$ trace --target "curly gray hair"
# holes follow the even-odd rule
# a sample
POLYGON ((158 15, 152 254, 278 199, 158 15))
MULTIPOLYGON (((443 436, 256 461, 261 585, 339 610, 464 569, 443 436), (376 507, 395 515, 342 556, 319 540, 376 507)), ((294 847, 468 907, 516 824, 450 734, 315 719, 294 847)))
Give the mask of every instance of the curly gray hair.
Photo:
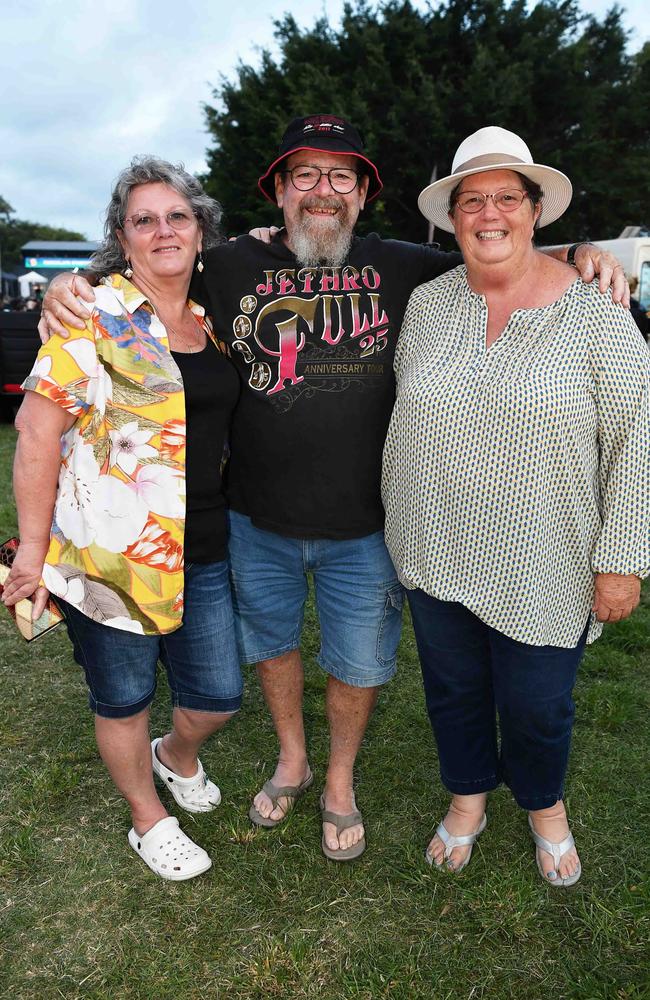
POLYGON ((218 202, 206 194, 197 179, 185 170, 183 164, 175 165, 152 155, 138 155, 117 177, 106 213, 104 239, 91 259, 91 270, 101 277, 126 268, 126 260, 116 232, 123 228, 129 197, 133 188, 141 184, 164 183, 173 188, 189 202, 201 228, 203 248, 207 249, 223 241, 220 225, 222 210, 218 202))

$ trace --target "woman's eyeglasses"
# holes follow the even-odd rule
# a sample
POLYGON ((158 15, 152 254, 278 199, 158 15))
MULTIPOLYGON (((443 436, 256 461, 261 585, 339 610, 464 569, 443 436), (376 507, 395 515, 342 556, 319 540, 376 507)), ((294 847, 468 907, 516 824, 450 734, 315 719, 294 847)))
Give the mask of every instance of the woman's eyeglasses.
POLYGON ((511 212, 518 208, 526 197, 528 197, 528 193, 520 189, 512 189, 506 188, 490 194, 486 194, 476 191, 463 191, 457 197, 455 203, 463 212, 471 214, 481 211, 490 197, 495 207, 505 212, 511 212))
MULTIPOLYGON (((162 217, 148 213, 141 212, 125 219, 125 223, 130 222, 136 232, 146 234, 154 231, 158 226, 162 217)), ((175 230, 182 230, 188 228, 193 222, 195 217, 193 213, 189 214, 180 210, 176 210, 168 213, 164 216, 168 225, 175 230)))

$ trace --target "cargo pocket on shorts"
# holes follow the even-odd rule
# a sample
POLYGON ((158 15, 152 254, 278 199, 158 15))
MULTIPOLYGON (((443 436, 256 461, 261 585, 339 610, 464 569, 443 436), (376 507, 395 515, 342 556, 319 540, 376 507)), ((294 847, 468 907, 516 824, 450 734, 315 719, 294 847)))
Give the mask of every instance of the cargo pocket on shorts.
POLYGON ((377 649, 377 660, 382 666, 390 668, 394 665, 401 632, 402 612, 404 600, 404 590, 401 584, 395 583, 389 587, 386 593, 383 613, 378 632, 377 649))

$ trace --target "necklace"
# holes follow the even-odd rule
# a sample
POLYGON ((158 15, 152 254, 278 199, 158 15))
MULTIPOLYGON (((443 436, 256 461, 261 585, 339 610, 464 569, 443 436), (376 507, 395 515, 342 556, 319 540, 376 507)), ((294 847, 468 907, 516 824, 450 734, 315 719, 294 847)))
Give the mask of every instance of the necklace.
MULTIPOLYGON (((189 353, 193 353, 203 343, 202 330, 198 331, 197 339, 192 343, 182 334, 179 333, 170 323, 165 321, 158 309, 156 314, 163 324, 166 330, 170 332, 187 348, 189 353)), ((199 325, 194 316, 190 314, 197 327, 199 325)))

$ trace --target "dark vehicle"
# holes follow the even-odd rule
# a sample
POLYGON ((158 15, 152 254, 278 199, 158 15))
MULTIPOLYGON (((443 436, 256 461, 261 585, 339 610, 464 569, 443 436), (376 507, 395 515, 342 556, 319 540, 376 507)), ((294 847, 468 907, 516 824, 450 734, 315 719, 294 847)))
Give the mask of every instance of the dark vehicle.
POLYGON ((22 399, 23 394, 20 386, 30 372, 40 345, 37 327, 40 316, 40 311, 19 312, 4 311, 0 313, 0 420, 12 420, 16 409, 22 399))

